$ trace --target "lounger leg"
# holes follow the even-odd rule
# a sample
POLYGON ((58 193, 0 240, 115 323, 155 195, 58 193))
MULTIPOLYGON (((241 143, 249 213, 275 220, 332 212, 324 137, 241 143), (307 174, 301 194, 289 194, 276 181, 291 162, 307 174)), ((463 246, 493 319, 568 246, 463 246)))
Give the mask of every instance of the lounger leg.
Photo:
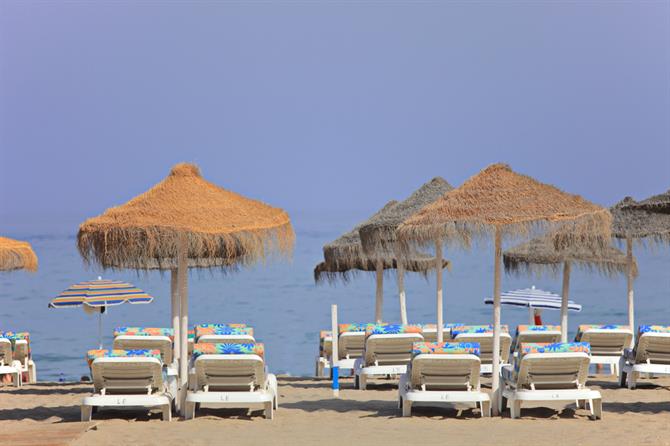
POLYGON ((320 358, 317 359, 316 368, 316 376, 319 377, 323 377, 324 373, 324 365, 320 358))
POLYGON ((367 376, 364 374, 359 374, 359 389, 362 390, 366 390, 367 384, 367 376))
POLYGON ((480 404, 481 416, 484 417, 491 417, 491 402, 489 401, 481 401, 480 404))
POLYGON ((267 402, 269 403, 265 403, 265 410, 264 414, 266 419, 268 419, 272 420, 273 418, 274 407, 272 402, 267 402))
POLYGON ((30 383, 36 383, 37 381, 37 375, 36 366, 34 362, 31 362, 29 365, 29 371, 30 383))
POLYGON ((162 408, 162 420, 165 421, 171 421, 171 404, 167 404, 169 405, 164 405, 162 408))
POLYGON ((402 413, 403 417, 411 417, 411 412, 412 402, 407 400, 403 400, 402 405, 402 413))
POLYGON ((22 386, 22 374, 19 370, 14 376, 14 383, 17 388, 22 386))
POLYGON ((90 422, 92 418, 92 406, 86 405, 82 405, 81 408, 81 421, 84 422, 90 422))
POLYGON ((515 400, 510 400, 510 414, 512 419, 515 419, 520 417, 521 402, 522 401, 518 400, 513 399, 515 400))
POLYGON ((586 400, 576 400, 576 405, 578 409, 582 409, 586 408, 586 400))
POLYGON ((602 419, 602 400, 600 399, 593 399, 590 404, 593 417, 596 419, 602 419))
POLYGON ((615 363, 610 363, 610 374, 613 375, 618 375, 617 371, 617 367, 615 363))
POLYGON ((186 420, 194 419, 195 417, 196 407, 196 403, 187 401, 185 404, 184 416, 186 420))
POLYGON ((627 380, 628 388, 632 390, 636 388, 636 383, 639 373, 640 372, 632 371, 628 373, 627 380))

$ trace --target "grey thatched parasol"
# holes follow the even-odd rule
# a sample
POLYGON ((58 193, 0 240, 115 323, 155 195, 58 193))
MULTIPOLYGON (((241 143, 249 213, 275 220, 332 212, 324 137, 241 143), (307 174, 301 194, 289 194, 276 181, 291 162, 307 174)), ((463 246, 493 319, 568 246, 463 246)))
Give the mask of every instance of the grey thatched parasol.
MULTIPOLYGON (((415 191, 409 198, 378 213, 365 224, 361 226, 359 231, 364 252, 369 255, 383 255, 396 252, 395 246, 396 240, 395 232, 398 226, 406 219, 426 206, 432 203, 444 194, 454 188, 447 181, 440 177, 435 177, 415 191)), ((437 312, 438 342, 442 342, 443 336, 442 285, 441 248, 436 248, 435 264, 437 288, 437 312)), ((406 303, 404 285, 405 260, 400 255, 397 272, 402 323, 407 324, 406 303)))
POLYGON ((612 235, 617 238, 626 240, 627 274, 627 295, 630 328, 635 328, 634 305, 634 292, 633 287, 635 272, 635 268, 633 256, 633 239, 642 242, 647 240, 657 244, 670 244, 670 190, 664 193, 650 197, 639 202, 628 196, 610 208, 613 219, 612 224, 612 235))
MULTIPOLYGON (((394 255, 388 252, 378 256, 368 256, 363 251, 359 234, 360 227, 367 223, 381 213, 396 205, 398 201, 390 201, 379 211, 368 220, 357 225, 351 230, 323 247, 324 261, 318 264, 314 270, 314 277, 317 284, 325 279, 331 282, 337 279, 347 281, 351 275, 361 271, 376 271, 376 292, 375 321, 382 322, 383 294, 383 274, 384 270, 397 268, 398 263, 394 255)), ((424 274, 434 268, 435 260, 427 255, 414 252, 407 257, 403 264, 407 270, 424 274)), ((443 261, 443 267, 449 267, 449 261, 443 261)))
MULTIPOLYGON (((627 262, 626 255, 618 249, 612 246, 607 247, 597 253, 582 246, 572 246, 564 250, 557 250, 554 244, 553 237, 549 235, 540 237, 512 248, 503 253, 503 260, 506 272, 511 273, 539 273, 546 270, 556 273, 563 265, 563 282, 561 308, 561 330, 562 342, 567 342, 568 322, 569 285, 571 268, 573 264, 590 271, 595 270, 607 276, 611 276, 620 273, 627 273, 627 262)), ((637 267, 634 262, 635 274, 637 274, 637 267)))

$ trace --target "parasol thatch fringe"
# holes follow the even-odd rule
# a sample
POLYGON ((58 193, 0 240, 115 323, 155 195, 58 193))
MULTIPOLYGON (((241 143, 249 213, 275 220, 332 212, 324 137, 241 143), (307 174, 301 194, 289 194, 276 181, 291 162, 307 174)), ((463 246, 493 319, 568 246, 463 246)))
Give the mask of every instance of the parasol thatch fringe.
MULTIPOLYGON (((561 251, 555 249, 551 235, 537 238, 503 252, 503 260, 506 273, 515 275, 530 274, 538 276, 543 272, 547 271, 557 276, 562 271, 563 263, 567 261, 589 272, 597 272, 609 277, 619 274, 627 274, 627 263, 626 254, 611 246, 597 253, 577 246, 561 251)), ((633 258, 633 274, 637 276, 637 264, 633 258)))
POLYGON ((637 244, 654 246, 652 245, 670 244, 670 204, 664 208, 660 198, 668 196, 669 191, 649 198, 640 202, 636 201, 630 197, 625 198, 610 208, 613 217, 612 230, 612 236, 621 239, 631 238, 637 244))
POLYGON ((579 196, 565 193, 553 186, 541 183, 527 176, 515 173, 505 164, 494 164, 468 180, 460 187, 449 192, 405 221, 396 232, 400 248, 406 250, 416 246, 430 246, 437 240, 469 248, 473 240, 490 238, 498 228, 503 237, 509 239, 526 238, 548 232, 557 232, 554 241, 557 249, 565 249, 574 244, 591 246, 595 249, 601 249, 609 244, 611 217, 609 211, 586 200, 579 196))
POLYGON ((38 265, 38 261, 37 257, 29 243, 4 237, 0 237, 0 271, 8 271, 12 270, 25 269, 33 272, 37 271, 38 265))
MULTIPOLYGON (((376 261, 369 260, 365 263, 359 264, 353 269, 349 265, 345 268, 340 268, 327 262, 320 262, 314 269, 314 279, 316 284, 321 284, 326 283, 333 284, 339 281, 346 283, 362 273, 376 273, 376 261)), ((435 269, 435 258, 422 254, 415 254, 421 258, 405 259, 401 262, 406 272, 413 272, 421 274, 424 278, 428 279, 428 274, 435 269)), ((387 260, 383 262, 384 275, 388 277, 395 276, 391 271, 398 268, 397 260, 393 258, 392 262, 387 260)), ((443 269, 451 270, 451 262, 447 260, 443 260, 443 269)))
POLYGON ((80 226, 77 238, 78 248, 85 262, 99 264, 104 268, 171 269, 176 267, 180 238, 186 235, 189 264, 199 267, 219 267, 223 269, 239 265, 248 265, 267 258, 272 252, 290 256, 295 238, 289 218, 285 211, 225 190, 203 179, 197 166, 183 163, 174 167, 168 177, 148 191, 121 206, 109 209, 102 215, 88 220, 80 226))
POLYGON ((362 245, 365 253, 372 256, 377 255, 383 255, 396 252, 396 229, 406 219, 424 207, 432 203, 444 194, 454 188, 447 181, 439 177, 435 177, 415 191, 405 200, 378 213, 361 226, 359 230, 362 245))

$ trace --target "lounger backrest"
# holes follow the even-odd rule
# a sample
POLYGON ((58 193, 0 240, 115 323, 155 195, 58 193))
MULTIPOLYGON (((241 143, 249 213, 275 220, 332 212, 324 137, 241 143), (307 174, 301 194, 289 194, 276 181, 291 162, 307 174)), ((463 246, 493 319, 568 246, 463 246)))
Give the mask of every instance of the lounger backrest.
POLYGON ((114 338, 113 344, 113 348, 119 350, 136 350, 141 349, 156 350, 160 351, 162 360, 164 364, 171 364, 173 361, 173 344, 170 338, 166 336, 132 335, 119 335, 114 338))
POLYGON ((264 358, 264 344, 198 344, 194 344, 194 363, 196 378, 196 390, 215 391, 252 391, 265 386, 266 376, 264 358))
MULTIPOLYGON (((422 324, 422 334, 426 342, 437 342, 437 328, 436 324, 422 324)), ((450 323, 444 325, 443 336, 445 340, 451 339, 451 329, 454 327, 464 326, 464 324, 458 323, 450 323)))
POLYGON ((0 366, 7 365, 12 365, 13 359, 12 345, 10 340, 6 338, 0 338, 0 366))
MULTIPOLYGON (((493 331, 489 332, 479 333, 458 333, 454 339, 459 342, 470 343, 480 343, 480 360, 482 364, 493 364, 493 331)), ((506 363, 509 361, 509 355, 512 339, 509 333, 502 332, 500 336, 500 354, 501 362, 506 363)))
POLYGON ((621 356, 624 349, 629 347, 632 339, 633 333, 629 326, 621 325, 580 325, 574 341, 581 342, 586 342, 590 344, 592 356, 621 356))
POLYGON ((588 343, 534 343, 522 344, 519 355, 517 359, 516 382, 518 388, 549 389, 583 388, 587 379, 590 360, 588 343))
POLYGON ((517 351, 522 343, 557 343, 561 341, 561 327, 556 325, 519 325, 517 328, 516 338, 514 344, 514 350, 517 351))
POLYGON ((197 324, 194 329, 194 335, 196 343, 203 335, 243 335, 254 336, 254 331, 252 327, 249 327, 245 324, 197 324))
POLYGON ((409 368, 411 388, 426 390, 479 390, 480 386, 479 378, 480 370, 479 348, 478 344, 462 343, 442 343, 420 342, 413 345, 412 361, 409 368))
POLYGON ((348 324, 339 324, 338 329, 339 333, 338 344, 338 353, 339 359, 355 359, 363 356, 363 354, 365 343, 365 335, 367 328, 376 325, 372 323, 350 323, 348 324))
POLYGON ((642 363, 646 362, 654 364, 670 364, 670 326, 667 331, 656 330, 654 331, 641 331, 637 341, 637 345, 635 349, 635 359, 636 363, 642 363))
POLYGON ((419 342, 423 341, 423 337, 421 333, 421 327, 414 325, 388 324, 378 324, 366 330, 365 339, 364 361, 366 365, 406 365, 411 361, 413 345, 414 342, 419 342))
POLYGON ((319 357, 326 358, 330 358, 332 354, 332 332, 328 330, 321 330, 319 336, 319 357))
POLYGON ((21 362, 26 366, 31 356, 30 345, 30 334, 27 332, 21 332, 8 331, 4 332, 0 332, 0 338, 6 339, 11 343, 12 359, 21 362))
POLYGON ((148 394, 163 390, 164 386, 162 364, 159 350, 114 350, 110 351, 104 350, 89 351, 88 357, 90 364, 93 383, 96 392, 105 393, 116 393, 125 394, 129 393, 148 394))

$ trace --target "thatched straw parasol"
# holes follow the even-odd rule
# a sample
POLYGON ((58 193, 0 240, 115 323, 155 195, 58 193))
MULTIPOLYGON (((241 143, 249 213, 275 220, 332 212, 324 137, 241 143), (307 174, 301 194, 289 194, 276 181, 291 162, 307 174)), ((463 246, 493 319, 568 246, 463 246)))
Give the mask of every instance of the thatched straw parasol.
MULTIPOLYGON (((562 342, 567 342, 568 328, 568 311, 570 275, 572 264, 589 271, 595 270, 606 276, 612 276, 619 273, 625 274, 627 270, 627 262, 626 255, 617 248, 610 246, 601 251, 595 252, 582 246, 572 246, 563 250, 556 250, 551 235, 547 235, 522 244, 503 252, 503 261, 506 272, 518 274, 523 273, 532 273, 539 274, 546 270, 557 274, 562 264, 563 270, 563 282, 561 306, 561 324, 562 342)), ((635 274, 637 274, 637 267, 634 262, 635 274)))
MULTIPOLYGON (((437 176, 419 188, 407 199, 377 214, 361 227, 359 231, 364 252, 368 255, 383 255, 389 252, 395 253, 396 238, 395 233, 398 226, 409 217, 427 205, 431 203, 453 188, 447 181, 437 176)), ((442 284, 441 249, 436 249, 435 264, 437 289, 437 313, 438 341, 442 342, 443 337, 442 284)), ((404 265, 401 257, 398 263, 397 274, 402 323, 407 324, 407 317, 404 284, 404 265)))
POLYGON ((633 239, 642 242, 647 240, 657 244, 670 244, 670 191, 637 202, 629 196, 610 208, 613 219, 612 226, 612 236, 626 240, 627 254, 627 295, 630 328, 635 328, 634 305, 634 292, 633 287, 635 275, 633 255, 633 239))
POLYGON ((37 270, 38 264, 38 259, 31 246, 28 242, 20 241, 4 237, 0 237, 0 271, 7 271, 21 269, 25 269, 33 272, 37 270))
MULTIPOLYGON (((368 256, 363 251, 359 234, 360 227, 366 224, 378 215, 396 205, 398 201, 390 201, 369 219, 357 225, 351 230, 323 247, 324 261, 317 265, 314 270, 314 276, 317 283, 327 280, 331 282, 337 279, 348 281, 351 275, 361 271, 376 271, 376 292, 375 321, 382 322, 383 298, 383 270, 395 268, 399 265, 394 254, 390 252, 386 252, 378 256, 368 256)), ((414 252, 411 252, 403 262, 403 267, 408 270, 425 274, 435 266, 435 260, 428 256, 414 252)), ((449 262, 444 260, 443 267, 449 267, 449 262)))
MULTIPOLYGON (((183 163, 175 166, 166 178, 148 191, 120 206, 109 209, 99 216, 85 221, 80 227, 78 235, 78 248, 85 261, 94 262, 105 268, 117 268, 121 267, 143 270, 155 268, 177 270, 180 323, 175 329, 175 337, 179 336, 179 351, 187 352, 188 307, 187 272, 189 266, 227 268, 251 264, 274 252, 290 254, 295 238, 289 217, 285 211, 231 192, 203 179, 197 166, 183 163)), ((188 355, 179 355, 182 392, 186 389, 188 355)))
MULTIPOLYGON (((554 236, 555 246, 563 248, 576 243, 604 246, 610 235, 611 216, 607 210, 578 196, 565 193, 554 187, 514 172, 506 164, 493 164, 468 180, 462 186, 449 192, 408 219, 398 228, 397 235, 403 245, 414 244, 423 245, 443 241, 455 241, 467 247, 473 238, 482 238, 492 235, 495 241, 494 286, 494 305, 493 390, 495 398, 499 400, 500 310, 500 279, 502 251, 501 244, 503 235, 510 237, 526 236, 542 229, 546 230, 561 227, 561 232, 554 236)), ((494 404, 495 413, 499 411, 498 404, 494 404)))

